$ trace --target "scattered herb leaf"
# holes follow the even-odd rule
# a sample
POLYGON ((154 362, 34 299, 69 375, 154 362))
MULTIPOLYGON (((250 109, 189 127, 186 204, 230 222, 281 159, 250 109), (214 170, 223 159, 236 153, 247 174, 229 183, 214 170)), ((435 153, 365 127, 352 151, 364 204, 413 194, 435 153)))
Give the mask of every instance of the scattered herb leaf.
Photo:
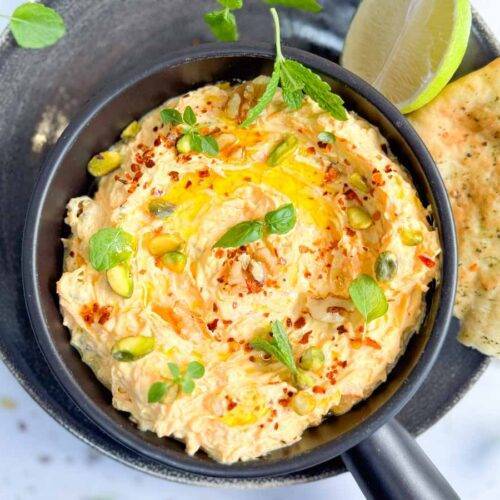
POLYGON ((42 4, 27 2, 15 9, 10 19, 10 28, 16 41, 21 47, 26 48, 38 49, 50 46, 54 44, 65 35, 66 29, 64 21, 60 15, 54 10, 42 4))
POLYGON ((182 124, 183 122, 183 117, 179 111, 175 109, 171 108, 167 108, 162 110, 161 109, 160 115, 163 123, 166 124, 182 124))
POLYGON ((291 203, 282 206, 275 210, 267 213, 265 217, 266 230, 270 233, 279 234, 286 234, 295 226, 296 220, 296 212, 294 207, 291 203))
POLYGON ((156 382, 151 385, 148 392, 148 402, 151 403, 159 402, 164 398, 168 391, 173 385, 177 385, 185 394, 191 394, 195 387, 194 379, 200 379, 205 373, 205 369, 203 365, 196 361, 192 361, 188 365, 185 371, 182 373, 178 365, 172 362, 168 362, 167 365, 172 376, 172 381, 169 383, 161 381, 156 382))
POLYGON ((255 349, 266 352, 285 365, 293 375, 296 375, 298 371, 294 358, 292 348, 285 330, 281 321, 272 321, 271 326, 272 338, 269 340, 262 338, 257 338, 250 342, 251 346, 255 349))
POLYGON ((375 280, 370 276, 365 274, 361 274, 350 283, 349 288, 349 294, 356 308, 362 315, 365 319, 365 321, 369 322, 384 315, 388 309, 388 304, 385 296, 382 290, 375 280))
POLYGON ((239 37, 238 29, 236 19, 231 10, 240 9, 243 5, 243 0, 217 0, 224 8, 222 9, 209 12, 204 15, 204 19, 214 36, 221 41, 228 42, 237 41, 239 37))
POLYGON ((263 222, 256 220, 252 220, 239 223, 232 227, 214 244, 214 248, 220 247, 225 248, 232 248, 253 242, 262 238, 263 236, 263 222))
POLYGON ((89 245, 89 256, 92 266, 98 271, 102 271, 107 270, 128 259, 135 253, 135 240, 133 236, 120 228, 103 228, 96 233, 90 238, 89 245))
POLYGON ((156 382, 151 385, 148 392, 148 403, 154 403, 159 402, 163 399, 167 392, 170 386, 165 383, 160 381, 161 382, 156 382))

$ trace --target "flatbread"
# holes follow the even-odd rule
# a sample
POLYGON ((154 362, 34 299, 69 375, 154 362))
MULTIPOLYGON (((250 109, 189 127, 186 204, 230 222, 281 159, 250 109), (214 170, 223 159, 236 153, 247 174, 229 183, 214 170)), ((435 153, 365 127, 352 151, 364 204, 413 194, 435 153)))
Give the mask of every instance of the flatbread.
POLYGON ((410 115, 410 120, 426 144, 440 170, 449 193, 457 228, 459 251, 459 279, 455 313, 461 320, 459 339, 463 344, 474 347, 485 354, 500 357, 500 295, 500 195, 500 57, 486 66, 448 85, 439 96, 423 108, 410 115))

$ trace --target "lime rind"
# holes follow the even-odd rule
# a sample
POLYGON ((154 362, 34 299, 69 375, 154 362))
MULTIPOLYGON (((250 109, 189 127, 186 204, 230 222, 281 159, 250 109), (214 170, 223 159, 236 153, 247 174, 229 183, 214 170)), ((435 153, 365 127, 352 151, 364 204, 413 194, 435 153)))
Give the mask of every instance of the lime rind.
POLYGON ((467 48, 470 34, 472 19, 472 14, 469 0, 457 0, 455 10, 455 14, 457 19, 454 25, 449 45, 440 65, 437 69, 434 77, 415 98, 399 105, 401 113, 407 114, 420 108, 435 98, 452 78, 463 59, 467 48))

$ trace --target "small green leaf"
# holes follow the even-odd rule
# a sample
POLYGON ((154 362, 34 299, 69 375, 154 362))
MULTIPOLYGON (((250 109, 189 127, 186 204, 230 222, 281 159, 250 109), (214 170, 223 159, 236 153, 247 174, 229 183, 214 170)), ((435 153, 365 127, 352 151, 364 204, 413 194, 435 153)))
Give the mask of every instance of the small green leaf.
POLYGON ((194 112, 191 106, 187 106, 184 111, 183 115, 183 119, 184 123, 190 126, 194 126, 195 125, 197 120, 194 112))
POLYGON ((357 310, 360 312, 367 322, 369 322, 384 315, 388 309, 388 304, 385 296, 382 290, 374 279, 370 275, 361 274, 350 283, 349 288, 349 294, 357 310))
POLYGON ((327 131, 323 131, 319 133, 317 137, 320 142, 330 144, 334 143, 336 140, 335 135, 327 131))
POLYGON ((180 371, 179 367, 176 363, 170 362, 168 362, 167 365, 174 379, 174 381, 177 381, 179 379, 180 375, 180 371))
POLYGON ((195 388, 195 384, 193 380, 189 377, 184 377, 181 383, 181 387, 182 391, 186 394, 191 394, 195 388))
POLYGON ((265 221, 267 232, 274 234, 286 234, 295 226, 296 220, 296 212, 294 207, 291 203, 282 206, 275 210, 267 213, 265 216, 265 221))
POLYGON ((295 110, 299 109, 302 103, 304 95, 303 91, 304 85, 301 81, 296 79, 288 70, 285 64, 281 63, 281 77, 280 81, 281 83, 283 100, 289 109, 295 110))
POLYGON ((301 10, 308 12, 317 13, 321 11, 323 7, 315 0, 263 0, 267 3, 273 5, 280 5, 280 6, 293 8, 301 10))
POLYGON ((219 40, 225 42, 231 42, 239 40, 239 35, 235 15, 227 8, 210 12, 209 12, 204 15, 205 22, 209 27, 213 35, 219 40))
POLYGON ((227 248, 238 247, 242 245, 250 243, 260 239, 263 237, 263 224, 261 221, 253 220, 245 221, 235 225, 231 228, 214 244, 214 248, 220 247, 227 248))
POLYGON ((163 109, 160 113, 161 119, 164 124, 181 124, 183 123, 183 119, 181 113, 175 109, 171 108, 165 108, 167 109, 163 109))
POLYGON ((214 156, 218 154, 219 152, 219 147, 217 142, 215 138, 211 136, 201 136, 201 146, 202 152, 210 156, 214 156))
POLYGON ((188 364, 186 374, 190 376, 191 378, 196 379, 203 377, 205 370, 204 365, 196 361, 193 361, 188 364))
POLYGON ((229 9, 234 10, 242 8, 243 4, 243 0, 218 0, 218 3, 225 7, 229 9))
POLYGON ((272 340, 268 340, 260 338, 255 339, 249 343, 255 349, 263 351, 269 354, 282 363, 289 369, 292 374, 297 374, 297 369, 293 354, 292 348, 285 330, 281 321, 275 321, 271 323, 272 340))
POLYGON ((60 15, 52 9, 41 4, 28 2, 21 5, 12 13, 10 24, 10 28, 15 39, 21 47, 37 49, 49 46, 55 44, 66 33, 66 29, 64 21, 60 15))
POLYGON ((164 382, 154 382, 150 387, 148 393, 148 403, 153 403, 160 402, 164 397, 168 390, 168 385, 164 382))
POLYGON ((192 150, 199 153, 203 152, 202 145, 202 136, 197 132, 194 132, 194 131, 187 134, 189 138, 191 147, 192 150))
POLYGON ((312 99, 324 110, 328 112, 335 118, 339 120, 347 120, 347 114, 343 105, 343 101, 338 95, 333 93, 328 83, 324 81, 315 73, 298 62, 287 58, 283 63, 286 68, 293 78, 300 81, 304 84, 304 91, 312 99))
POLYGON ((247 127, 254 121, 271 102, 277 90, 280 79, 280 63, 275 61, 273 72, 264 92, 254 107, 249 110, 245 120, 243 121, 242 126, 247 127))
POLYGON ((103 228, 93 235, 89 241, 89 257, 91 265, 98 271, 102 271, 107 270, 130 258, 135 253, 135 238, 130 234, 124 231, 120 228, 103 228))

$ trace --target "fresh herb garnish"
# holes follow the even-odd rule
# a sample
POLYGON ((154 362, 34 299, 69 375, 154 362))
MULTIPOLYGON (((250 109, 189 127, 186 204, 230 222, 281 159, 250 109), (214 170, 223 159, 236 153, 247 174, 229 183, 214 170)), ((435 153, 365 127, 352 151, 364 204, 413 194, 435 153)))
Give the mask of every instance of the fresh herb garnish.
POLYGON ((10 17, 10 29, 17 43, 23 48, 40 49, 55 44, 66 33, 66 29, 64 21, 60 15, 54 10, 41 4, 28 2, 19 6, 10 17))
POLYGON ((110 269, 118 264, 127 260, 135 253, 135 238, 130 234, 119 228, 105 228, 100 230, 91 237, 89 243, 89 256, 92 266, 98 271, 102 271, 110 269))
POLYGON ((205 14, 204 19, 214 36, 221 41, 226 42, 238 41, 239 35, 235 15, 230 11, 240 9, 243 5, 243 0, 218 0, 218 3, 222 5, 222 9, 212 11, 205 14))
POLYGON ((164 398, 168 391, 172 386, 176 385, 186 394, 191 394, 195 388, 195 384, 194 380, 203 377, 205 370, 204 366, 200 363, 196 361, 192 361, 188 365, 185 371, 181 372, 179 366, 175 363, 170 362, 167 364, 173 378, 170 383, 161 381, 153 383, 150 387, 148 393, 148 402, 151 403, 159 402, 164 398))
POLYGON ((385 296, 382 290, 375 280, 370 276, 365 274, 361 274, 350 283, 349 288, 349 294, 356 308, 362 315, 367 323, 384 315, 388 309, 388 304, 385 296))
POLYGON ((267 233, 276 234, 286 234, 295 226, 296 220, 296 214, 294 206, 290 203, 266 214, 263 220, 250 220, 239 223, 232 227, 214 244, 213 248, 221 247, 226 248, 235 248, 258 240, 264 238, 264 228, 267 233))
POLYGON ((196 115, 191 107, 187 106, 182 115, 178 110, 171 108, 164 109, 160 112, 160 116, 163 123, 175 125, 184 125, 183 134, 177 143, 177 150, 182 153, 187 153, 192 150, 199 153, 204 153, 210 156, 216 156, 219 152, 219 148, 216 139, 208 135, 203 135, 199 132, 196 115))
POLYGON ((283 206, 273 211, 266 213, 265 218, 266 229, 269 233, 278 234, 286 234, 295 226, 296 220, 296 212, 294 207, 291 203, 283 206))
POLYGON ((232 227, 214 244, 214 248, 220 247, 227 248, 238 247, 258 240, 263 237, 263 222, 256 220, 251 220, 239 223, 232 227))
POLYGON ((317 13, 322 10, 322 6, 315 0, 264 0, 264 2, 273 5, 279 5, 283 7, 287 7, 294 8, 308 12, 317 13))
POLYGON ((286 332, 281 321, 273 321, 271 324, 271 330, 272 336, 270 340, 262 338, 257 338, 250 342, 250 345, 257 350, 263 351, 270 355, 285 365, 294 376, 297 376, 298 370, 293 355, 293 351, 286 332))
POLYGON ((333 93, 329 85, 316 74, 298 62, 284 57, 281 50, 280 27, 278 15, 275 9, 270 8, 275 26, 276 57, 272 76, 263 94, 257 103, 249 112, 242 125, 246 127, 252 123, 272 100, 279 82, 282 88, 283 100, 290 109, 295 110, 299 108, 306 94, 323 109, 339 120, 347 120, 347 115, 341 97, 333 93))

